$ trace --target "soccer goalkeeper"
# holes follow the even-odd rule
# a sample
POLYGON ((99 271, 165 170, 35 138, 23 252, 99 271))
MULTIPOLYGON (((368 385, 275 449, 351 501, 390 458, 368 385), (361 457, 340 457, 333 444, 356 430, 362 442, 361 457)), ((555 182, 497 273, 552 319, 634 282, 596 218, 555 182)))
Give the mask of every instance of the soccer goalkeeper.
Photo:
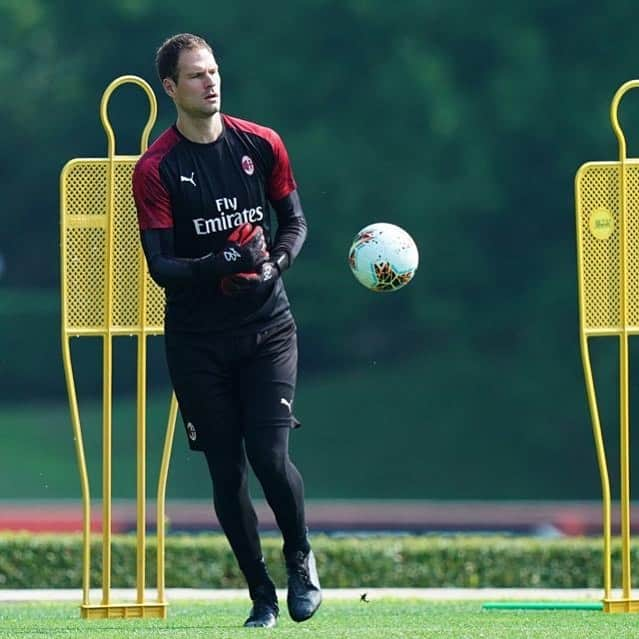
POLYGON ((306 238, 307 227, 285 146, 274 130, 220 113, 221 87, 219 69, 210 44, 198 36, 181 33, 165 41, 156 53, 156 66, 164 90, 174 102, 177 113, 176 124, 163 132, 136 164, 133 181, 142 245, 152 278, 166 290, 165 341, 167 362, 191 449, 204 452, 212 480, 215 511, 245 577, 253 605, 245 627, 274 627, 279 613, 276 591, 262 556, 256 514, 248 492, 247 475, 248 463, 255 472, 281 531, 288 578, 287 605, 294 621, 310 619, 322 601, 314 556, 306 532, 303 479, 288 456, 289 431, 300 424, 292 413, 297 373, 297 331, 280 274, 292 266, 306 238), (277 232, 272 232, 269 206, 276 212, 277 232))

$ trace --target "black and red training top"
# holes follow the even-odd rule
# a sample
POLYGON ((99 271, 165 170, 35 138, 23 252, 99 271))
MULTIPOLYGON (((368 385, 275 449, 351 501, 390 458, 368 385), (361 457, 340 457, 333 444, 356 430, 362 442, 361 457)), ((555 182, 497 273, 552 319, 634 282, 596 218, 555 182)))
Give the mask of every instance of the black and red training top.
MULTIPOLYGON (((287 151, 279 135, 270 128, 222 114, 223 132, 214 142, 203 144, 189 141, 173 126, 162 133, 141 157, 134 170, 133 191, 141 232, 159 229, 172 231, 172 250, 175 258, 196 258, 219 251, 234 228, 246 222, 262 226, 269 250, 278 249, 287 253, 291 262, 299 251, 306 235, 306 228, 287 151), (271 205, 278 215, 277 233, 273 233, 271 221, 271 205)), ((166 284, 166 329, 178 331, 223 331, 239 334, 259 329, 291 319, 290 307, 282 281, 279 277, 272 288, 259 295, 226 296, 222 293, 217 282, 192 281, 166 284)))

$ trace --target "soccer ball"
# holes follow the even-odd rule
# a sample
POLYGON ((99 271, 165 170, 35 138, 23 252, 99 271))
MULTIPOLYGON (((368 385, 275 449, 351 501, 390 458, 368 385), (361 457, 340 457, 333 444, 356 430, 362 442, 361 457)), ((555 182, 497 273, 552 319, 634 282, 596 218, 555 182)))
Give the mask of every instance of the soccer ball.
POLYGON ((411 236, 403 229, 395 225, 387 223, 374 223, 363 228, 354 238, 348 254, 348 263, 356 279, 365 287, 376 292, 391 292, 403 287, 412 279, 418 266, 419 258, 417 246, 411 236))

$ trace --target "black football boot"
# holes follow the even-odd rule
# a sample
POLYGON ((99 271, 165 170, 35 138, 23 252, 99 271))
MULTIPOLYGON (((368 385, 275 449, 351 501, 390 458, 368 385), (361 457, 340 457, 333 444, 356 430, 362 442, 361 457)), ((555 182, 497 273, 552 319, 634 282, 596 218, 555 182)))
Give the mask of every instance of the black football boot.
POLYGON ((290 616, 295 622, 301 622, 310 618, 320 606, 322 598, 319 579, 314 555, 312 550, 306 552, 300 550, 285 556, 288 581, 287 603, 290 616))
POLYGON ((274 584, 270 583, 261 585, 250 589, 251 598, 253 603, 249 616, 245 622, 243 627, 259 627, 270 628, 276 626, 279 610, 274 584))

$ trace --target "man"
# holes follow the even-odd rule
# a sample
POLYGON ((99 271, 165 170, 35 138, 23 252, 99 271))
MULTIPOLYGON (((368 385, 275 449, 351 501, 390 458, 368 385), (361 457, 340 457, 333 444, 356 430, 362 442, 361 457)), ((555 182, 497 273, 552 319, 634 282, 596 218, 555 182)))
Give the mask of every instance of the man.
POLYGON ((314 557, 307 538, 302 478, 288 456, 289 430, 299 425, 292 412, 297 370, 296 328, 280 274, 292 265, 306 238, 306 224, 286 150, 279 136, 273 130, 220 113, 221 85, 218 66, 210 45, 197 35, 179 34, 165 41, 157 52, 156 67, 164 90, 175 103, 177 122, 160 136, 136 164, 133 181, 142 244, 152 278, 166 290, 165 342, 168 365, 191 449, 203 451, 212 477, 215 511, 247 582, 253 605, 245 627, 274 627, 279 611, 275 587, 264 565, 254 510, 247 486, 247 461, 260 482, 281 531, 288 578, 287 605, 294 621, 310 619, 322 601, 314 557), (277 216, 277 232, 271 228, 269 204, 277 216))

